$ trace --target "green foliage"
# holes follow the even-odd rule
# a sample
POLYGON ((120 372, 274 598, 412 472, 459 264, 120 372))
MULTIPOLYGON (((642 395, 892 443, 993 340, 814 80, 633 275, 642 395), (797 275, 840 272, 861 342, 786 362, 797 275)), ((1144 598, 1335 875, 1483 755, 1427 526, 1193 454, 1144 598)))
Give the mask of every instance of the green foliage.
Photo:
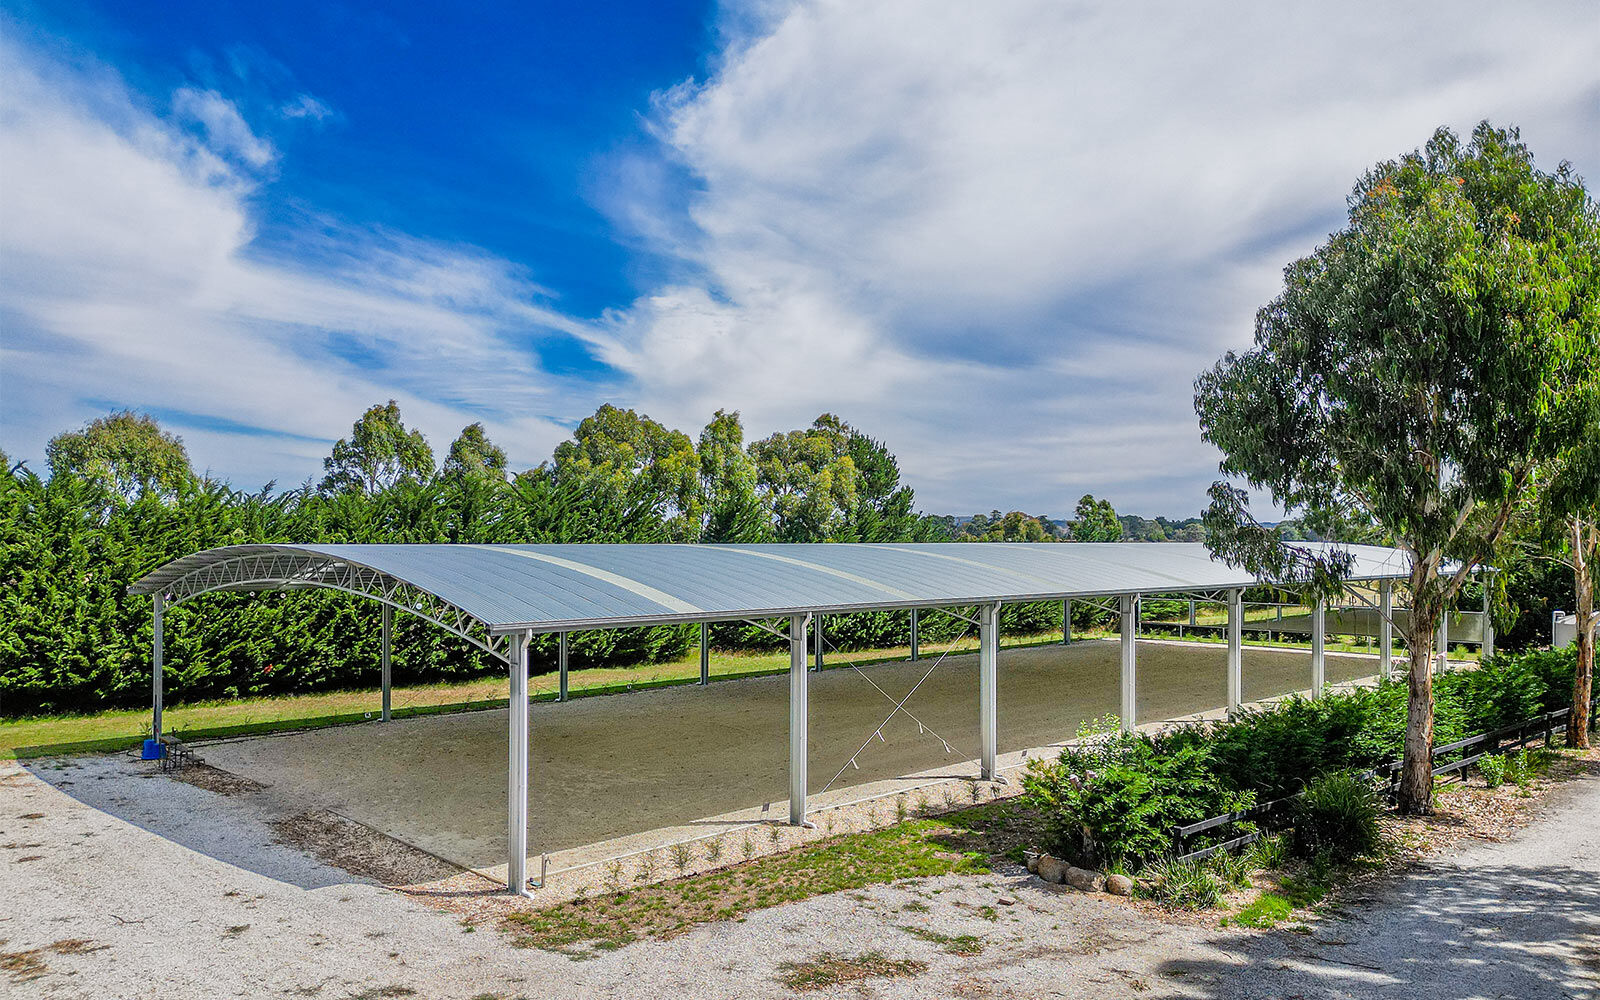
POLYGON ((1151 899, 1169 909, 1178 910, 1210 909, 1220 903, 1224 889, 1223 881, 1217 877, 1212 865, 1205 861, 1193 861, 1159 860, 1149 866, 1140 881, 1141 895, 1151 899))
POLYGON ((1084 733, 1088 738, 1082 745, 1066 747, 1055 761, 1033 761, 1022 779, 1029 805, 1041 811, 1052 851, 1085 868, 1117 863, 1137 870, 1170 852, 1172 827, 1249 806, 1254 800, 1250 793, 1226 789, 1212 770, 1208 747, 1201 741, 1110 731, 1102 725, 1084 733))
POLYGON ((1108 542, 1119 541, 1123 536, 1123 527, 1110 501, 1096 498, 1086 493, 1078 502, 1075 511, 1075 519, 1071 524, 1072 539, 1081 542, 1108 542))
POLYGON ((1373 781, 1352 769, 1327 773, 1312 780, 1301 797, 1295 800, 1291 844, 1295 855, 1304 858, 1326 855, 1337 861, 1346 861, 1373 853, 1381 845, 1380 808, 1373 781))
POLYGON ((324 492, 334 493, 355 491, 370 494, 395 486, 404 481, 423 481, 434 473, 433 454, 421 432, 404 427, 397 401, 389 400, 386 404, 371 406, 353 426, 351 437, 337 441, 331 455, 324 461, 325 475, 321 487, 324 492))
POLYGON ((1497 788, 1505 783, 1507 770, 1505 757, 1501 755, 1490 755, 1482 758, 1476 765, 1487 786, 1491 788, 1497 788))
MULTIPOLYGON (((6 466, 0 480, 0 712, 10 716, 146 704, 150 640, 149 600, 127 595, 127 585, 172 558, 213 546, 247 543, 468 543, 760 541, 776 535, 769 493, 743 444, 738 415, 719 411, 695 447, 688 437, 630 411, 602 406, 557 453, 555 462, 508 478, 505 455, 476 423, 462 430, 438 475, 423 436, 405 427, 392 401, 368 409, 327 459, 321 488, 249 493, 191 476, 181 443, 148 418, 116 413, 51 442, 53 476, 43 480, 24 465, 6 466)), ((282 694, 376 684, 379 606, 334 592, 301 590, 253 596, 207 595, 167 611, 165 686, 169 702, 282 694)), ((838 537, 904 542, 931 537, 929 522, 911 512, 912 496, 887 448, 827 416, 810 432, 836 441, 836 457, 852 470, 851 505, 826 519, 838 537)), ((398 684, 466 678, 499 669, 471 646, 408 615, 395 619, 394 680, 398 684)), ((580 632, 570 636, 572 666, 627 665, 682 657, 695 635, 694 625, 580 632)), ((902 644, 908 632, 908 614, 884 612, 829 619, 830 639, 842 648, 902 644)), ((1054 628, 1060 606, 1047 603, 1006 608, 1002 628, 1035 631, 1054 628)), ((772 637, 738 623, 714 627, 713 642, 724 648, 766 648, 772 637)), ((967 624, 928 614, 922 631, 929 644, 959 637, 967 624)), ((531 651, 535 670, 554 669, 557 637, 537 636, 531 651)))
POLYGON ((195 479, 181 438, 163 431, 150 415, 123 411, 90 421, 81 430, 60 434, 47 443, 46 454, 52 476, 81 478, 97 484, 118 500, 131 503, 147 493, 170 496, 195 479))
POLYGON ((464 428, 451 446, 443 470, 444 475, 497 480, 503 480, 507 472, 508 462, 505 452, 488 440, 484 426, 478 421, 464 428))
POLYGON ((988 515, 978 514, 966 520, 954 533, 956 541, 991 542, 1041 542, 1055 540, 1056 528, 1045 517, 1026 514, 1020 511, 1013 511, 1002 515, 997 509, 988 515))

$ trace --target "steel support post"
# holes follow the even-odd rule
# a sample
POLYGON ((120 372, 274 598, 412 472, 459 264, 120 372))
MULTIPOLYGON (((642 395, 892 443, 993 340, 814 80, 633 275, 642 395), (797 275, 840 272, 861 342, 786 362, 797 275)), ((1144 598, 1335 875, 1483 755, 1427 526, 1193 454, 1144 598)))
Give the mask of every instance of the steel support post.
POLYGON ((702 622, 699 626, 699 639, 700 685, 705 686, 709 684, 709 659, 708 624, 702 622))
POLYGON ((1230 713, 1238 711, 1242 704, 1242 624, 1243 616, 1242 599, 1243 593, 1242 589, 1229 590, 1227 606, 1228 621, 1227 630, 1227 705, 1230 713))
POLYGON ((1494 655, 1495 643, 1495 634, 1490 615, 1490 593, 1493 576, 1492 572, 1483 574, 1482 625, 1482 638, 1480 646, 1480 659, 1494 655))
POLYGON ((814 619, 814 635, 813 639, 814 653, 814 669, 819 672, 824 669, 824 647, 823 618, 822 614, 815 614, 814 619))
POLYGON ((1393 674, 1393 580, 1384 580, 1379 582, 1379 598, 1380 604, 1378 628, 1378 640, 1381 678, 1388 680, 1393 674))
POLYGON ((1312 617, 1311 691, 1313 697, 1320 697, 1323 693, 1325 682, 1325 626, 1326 600, 1318 596, 1314 601, 1312 617))
POLYGON ((1442 675, 1447 671, 1448 653, 1449 631, 1448 622, 1449 612, 1447 608, 1440 615, 1437 637, 1436 673, 1442 675))
POLYGON ((153 595, 152 689, 152 738, 159 742, 162 736, 163 720, 163 676, 164 668, 163 625, 164 595, 159 592, 153 595))
POLYGON ((391 653, 393 608, 385 603, 382 608, 380 673, 382 690, 381 721, 391 721, 391 653))
POLYGON ((564 702, 568 700, 569 692, 569 648, 568 633, 564 631, 559 633, 558 652, 558 701, 564 702))
POLYGON ((528 810, 529 746, 528 660, 530 632, 518 632, 509 636, 510 644, 508 723, 508 852, 507 889, 511 894, 522 895, 526 893, 527 880, 526 865, 528 850, 527 821, 528 810))
POLYGON ((999 641, 999 603, 980 605, 979 612, 980 670, 979 685, 980 761, 980 780, 994 780, 997 774, 997 668, 999 641))
POLYGON ((790 652, 791 656, 789 704, 789 823, 800 826, 805 822, 808 775, 808 704, 807 633, 808 615, 795 615, 790 618, 790 652))
POLYGON ((1072 643, 1072 603, 1070 599, 1063 599, 1062 604, 1062 643, 1065 645, 1072 643))
POLYGON ((1121 670, 1120 714, 1122 731, 1132 732, 1136 724, 1136 665, 1135 620, 1137 600, 1133 594, 1119 597, 1121 670))
POLYGON ((910 660, 915 661, 920 660, 919 637, 919 610, 913 607, 910 611, 910 660))

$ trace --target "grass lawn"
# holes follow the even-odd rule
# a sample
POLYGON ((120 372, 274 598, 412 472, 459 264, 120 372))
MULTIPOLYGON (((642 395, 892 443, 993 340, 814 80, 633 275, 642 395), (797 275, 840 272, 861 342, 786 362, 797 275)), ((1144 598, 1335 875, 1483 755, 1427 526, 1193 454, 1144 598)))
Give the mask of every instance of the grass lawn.
MULTIPOLYGON (((164 731, 185 740, 242 735, 352 723, 378 715, 382 696, 373 689, 166 705, 164 713, 164 731)), ((121 751, 136 746, 149 734, 149 709, 118 709, 90 715, 39 716, 0 721, 0 759, 69 753, 121 751)), ((395 718, 504 706, 508 687, 504 677, 487 677, 469 681, 394 688, 390 694, 395 718)), ((584 696, 695 682, 699 676, 698 649, 680 661, 621 668, 590 668, 570 672, 569 694, 584 696)), ((711 651, 710 668, 713 680, 785 672, 790 661, 787 652, 751 653, 711 651)), ((904 659, 910 655, 908 646, 829 654, 825 661, 831 670, 848 662, 865 663, 904 659)), ((530 677, 530 692, 538 701, 555 699, 559 677, 553 672, 530 677)), ((1059 642, 1058 634, 1049 634, 1011 637, 1002 644, 1009 648, 1059 642)), ((975 638, 953 647, 955 652, 976 652, 975 638)), ((923 656, 933 659, 945 648, 927 646, 923 656)))

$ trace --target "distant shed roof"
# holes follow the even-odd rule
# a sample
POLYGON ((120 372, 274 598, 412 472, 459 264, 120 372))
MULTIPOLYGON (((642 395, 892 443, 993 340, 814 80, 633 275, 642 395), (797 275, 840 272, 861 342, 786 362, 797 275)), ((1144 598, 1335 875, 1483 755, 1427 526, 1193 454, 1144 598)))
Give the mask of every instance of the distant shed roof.
MULTIPOLYGON (((333 586, 353 570, 423 590, 497 632, 525 629, 544 631, 767 617, 812 611, 836 612, 1163 592, 1217 590, 1266 582, 1217 561, 1198 543, 930 543, 908 544, 830 543, 741 545, 591 544, 519 545, 514 544, 242 545, 205 550, 167 563, 129 587, 136 594, 166 593, 179 600, 216 590, 251 591, 333 586)), ((1404 578, 1409 557, 1395 548, 1338 545, 1354 557, 1351 580, 1404 578)))

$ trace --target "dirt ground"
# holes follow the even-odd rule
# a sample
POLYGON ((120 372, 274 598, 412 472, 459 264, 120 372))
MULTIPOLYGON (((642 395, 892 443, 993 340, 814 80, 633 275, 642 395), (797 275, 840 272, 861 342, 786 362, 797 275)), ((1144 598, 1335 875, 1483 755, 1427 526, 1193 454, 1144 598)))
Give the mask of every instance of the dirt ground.
MULTIPOLYGON (((645 830, 679 825, 786 798, 788 678, 776 676, 535 705, 532 710, 530 836, 533 853, 560 850, 645 830)), ((452 862, 481 869, 505 861, 506 713, 489 711, 204 744, 198 750, 208 763, 303 801, 307 810, 332 810, 452 862)), ((1113 640, 1002 651, 999 668, 998 708, 1001 752, 1049 745, 1071 737, 1081 721, 1117 711, 1120 673, 1118 644, 1113 640)), ((952 655, 924 681, 906 707, 919 721, 897 714, 836 782, 836 788, 934 769, 973 758, 977 749, 977 657, 952 655)), ((928 660, 813 673, 810 679, 809 790, 821 790, 892 711, 893 699, 902 698, 934 664, 928 660)), ((1138 718, 1143 723, 1182 717, 1223 707, 1226 649, 1219 645, 1140 642, 1138 668, 1138 718)), ((1251 702, 1303 689, 1309 685, 1309 652, 1245 647, 1245 697, 1251 702)), ((1375 658, 1329 654, 1326 667, 1330 684, 1373 674, 1375 658)))
POLYGON ((1321 917, 1268 933, 1217 926, 1216 919, 1174 922, 1143 907, 1044 884, 1019 870, 921 879, 819 897, 696 928, 670 940, 641 941, 579 962, 554 951, 515 948, 488 924, 470 928, 454 916, 329 866, 278 841, 260 795, 229 795, 151 773, 148 765, 113 756, 0 764, 0 995, 19 1000, 213 1000, 220 997, 300 996, 345 1000, 410 997, 468 1000, 559 997, 710 998, 811 996, 845 998, 1283 998, 1438 1000, 1595 996, 1600 952, 1600 768, 1529 801, 1531 823, 1493 840, 1468 838, 1393 881, 1370 885, 1321 917), (784 988, 795 969, 829 966, 895 972, 805 994, 784 988))

